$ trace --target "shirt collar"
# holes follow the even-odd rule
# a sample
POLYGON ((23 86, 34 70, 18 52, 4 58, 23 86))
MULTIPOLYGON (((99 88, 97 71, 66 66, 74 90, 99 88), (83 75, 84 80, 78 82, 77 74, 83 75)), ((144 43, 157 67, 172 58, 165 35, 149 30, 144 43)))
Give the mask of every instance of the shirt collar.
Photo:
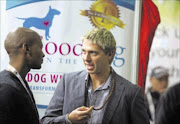
POLYGON ((112 86, 112 73, 111 73, 108 78, 104 85, 102 85, 102 88, 103 90, 107 89, 112 86))
POLYGON ((17 70, 12 66, 9 64, 8 65, 6 68, 6 70, 12 72, 13 74, 18 75, 19 74, 17 70))

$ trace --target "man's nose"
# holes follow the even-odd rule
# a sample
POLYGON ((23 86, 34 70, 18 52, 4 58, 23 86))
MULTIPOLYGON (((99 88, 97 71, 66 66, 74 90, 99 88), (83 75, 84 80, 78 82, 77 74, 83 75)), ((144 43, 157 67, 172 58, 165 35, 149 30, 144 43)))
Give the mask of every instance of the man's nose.
POLYGON ((43 51, 42 52, 43 57, 45 57, 45 55, 43 51))
POLYGON ((83 53, 83 57, 85 61, 90 61, 91 59, 90 58, 90 54, 89 53, 85 53, 84 55, 83 53))

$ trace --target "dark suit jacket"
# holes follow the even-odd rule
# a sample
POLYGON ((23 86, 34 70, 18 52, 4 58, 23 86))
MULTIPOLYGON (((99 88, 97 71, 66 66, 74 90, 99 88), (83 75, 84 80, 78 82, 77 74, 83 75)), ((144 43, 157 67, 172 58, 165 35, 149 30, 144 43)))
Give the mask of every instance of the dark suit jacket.
MULTIPOLYGON (((0 72, 0 124, 39 124, 39 118, 36 106, 33 103, 29 95, 23 86, 18 78, 12 73, 8 71, 4 70, 5 71, 0 72)), ((31 94, 33 98, 32 91, 31 93, 31 94)), ((34 98, 33 99, 34 101, 34 98)))
MULTIPOLYGON (((147 108, 145 106, 144 101, 144 97, 142 93, 142 90, 138 86, 131 83, 122 77, 113 72, 114 73, 115 83, 115 88, 113 93, 111 97, 110 98, 105 111, 103 119, 102 124, 149 124, 149 120, 147 112, 147 108)), ((63 76, 60 82, 57 87, 53 97, 46 111, 45 115, 42 119, 43 124, 60 124, 65 123, 65 118, 66 114, 71 112, 77 108, 84 105, 85 91, 85 77, 87 76, 87 72, 85 71, 79 71, 81 72, 77 72, 63 75, 63 76)))
POLYGON ((155 118, 155 124, 179 124, 180 122, 180 81, 179 83, 171 87, 161 96, 159 101, 158 104, 156 111, 155 118))

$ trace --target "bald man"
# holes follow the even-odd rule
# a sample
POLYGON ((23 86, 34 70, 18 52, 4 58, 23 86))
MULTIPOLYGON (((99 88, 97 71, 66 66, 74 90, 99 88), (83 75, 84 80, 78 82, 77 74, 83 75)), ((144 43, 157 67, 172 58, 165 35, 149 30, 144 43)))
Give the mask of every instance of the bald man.
POLYGON ((40 69, 43 61, 44 54, 42 50, 43 45, 40 36, 35 31, 28 29, 20 27, 13 31, 8 34, 4 42, 5 48, 9 56, 10 60, 9 64, 6 69, 1 72, 0 73, 0 123, 3 124, 39 124, 39 117, 34 98, 32 93, 25 78, 30 69, 40 69))

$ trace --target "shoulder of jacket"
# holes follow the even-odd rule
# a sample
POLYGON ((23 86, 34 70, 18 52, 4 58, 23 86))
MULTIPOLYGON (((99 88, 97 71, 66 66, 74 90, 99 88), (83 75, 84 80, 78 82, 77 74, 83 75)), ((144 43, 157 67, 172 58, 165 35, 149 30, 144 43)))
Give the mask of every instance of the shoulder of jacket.
POLYGON ((4 70, 0 72, 0 85, 3 86, 1 85, 5 86, 10 87, 10 86, 16 88, 14 89, 19 89, 19 86, 17 82, 18 82, 18 79, 15 75, 8 71, 4 70))

